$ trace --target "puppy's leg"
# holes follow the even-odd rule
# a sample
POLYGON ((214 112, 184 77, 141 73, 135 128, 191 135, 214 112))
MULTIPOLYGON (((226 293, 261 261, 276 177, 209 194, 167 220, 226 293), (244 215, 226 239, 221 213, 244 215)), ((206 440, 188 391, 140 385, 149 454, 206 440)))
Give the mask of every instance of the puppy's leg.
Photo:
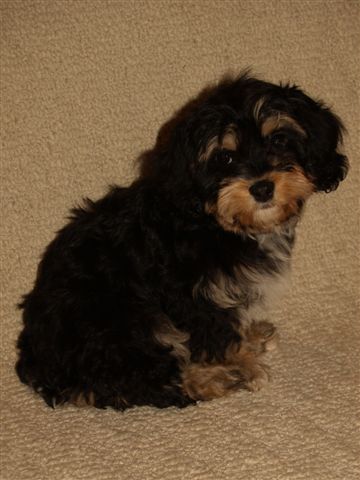
POLYGON ((256 391, 262 388, 268 382, 269 378, 268 368, 258 360, 256 355, 252 352, 239 353, 237 356, 232 358, 233 363, 215 364, 210 364, 194 363, 185 368, 182 375, 182 386, 185 393, 191 398, 195 400, 208 400, 225 396, 239 389, 246 389, 252 391, 256 391))
POLYGON ((258 323, 254 322, 242 332, 243 338, 240 347, 234 345, 228 349, 224 362, 215 364, 207 363, 191 363, 186 366, 182 372, 183 390, 189 397, 198 400, 208 400, 224 396, 240 389, 246 389, 252 391, 260 390, 269 380, 269 368, 261 362, 260 358, 265 352, 270 351, 274 348, 276 340, 276 331, 274 326, 267 322, 263 321, 258 323))

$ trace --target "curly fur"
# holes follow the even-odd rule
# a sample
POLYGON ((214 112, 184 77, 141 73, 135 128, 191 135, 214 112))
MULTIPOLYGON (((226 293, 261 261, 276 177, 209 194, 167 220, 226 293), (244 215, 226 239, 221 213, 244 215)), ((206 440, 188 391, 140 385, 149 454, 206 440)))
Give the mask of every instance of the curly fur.
POLYGON ((243 75, 204 90, 161 128, 155 147, 141 156, 141 175, 129 188, 114 187, 104 198, 94 202, 87 199, 83 208, 74 209, 69 222, 48 246, 40 263, 34 288, 22 301, 24 327, 18 340, 19 358, 16 369, 21 381, 31 386, 51 406, 68 402, 121 409, 135 405, 174 406, 183 407, 200 399, 208 399, 224 395, 240 388, 257 389, 267 377, 267 371, 258 360, 275 331, 265 320, 266 305, 281 286, 288 271, 296 224, 306 200, 313 191, 332 191, 346 175, 347 159, 337 151, 343 128, 339 119, 323 104, 311 99, 295 86, 278 86, 243 75), (274 196, 267 203, 253 198, 250 188, 260 180, 275 184, 274 196))

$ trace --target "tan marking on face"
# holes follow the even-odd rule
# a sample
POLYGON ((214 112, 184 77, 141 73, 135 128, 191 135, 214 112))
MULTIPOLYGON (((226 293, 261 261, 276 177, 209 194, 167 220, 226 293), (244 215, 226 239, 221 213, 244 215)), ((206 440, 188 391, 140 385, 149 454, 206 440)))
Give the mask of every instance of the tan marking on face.
POLYGON ((249 189, 254 182, 242 179, 237 179, 220 189, 217 202, 206 206, 206 211, 214 215, 219 223, 224 229, 238 233, 242 232, 255 233, 271 231, 274 227, 284 222, 292 216, 299 214, 299 206, 297 202, 299 200, 305 201, 314 191, 314 186, 311 182, 304 174, 300 168, 294 167, 293 171, 283 172, 273 172, 256 180, 272 180, 275 184, 274 196, 267 208, 263 208, 251 195, 249 189))
POLYGON ((250 225, 255 207, 256 203, 252 198, 249 191, 250 183, 246 180, 238 179, 220 189, 217 202, 212 205, 206 205, 206 211, 215 215, 220 225, 222 225, 225 230, 236 231, 239 220, 243 225, 250 225))
POLYGON ((295 130, 302 135, 306 137, 306 133, 302 127, 291 117, 285 114, 279 112, 277 114, 270 116, 264 120, 261 126, 261 133, 264 138, 277 130, 286 127, 291 128, 295 130))
POLYGON ((260 113, 263 106, 266 100, 266 96, 263 96, 256 102, 254 107, 253 110, 253 116, 256 122, 258 123, 260 119, 260 113))
POLYGON ((297 202, 299 199, 304 201, 308 199, 315 189, 314 185, 305 175, 300 168, 294 167, 292 171, 286 172, 273 172, 269 174, 267 178, 275 183, 274 202, 281 207, 282 212, 280 216, 280 222, 284 221, 288 217, 293 214, 297 214, 299 208, 297 202))
POLYGON ((199 159, 200 162, 205 161, 207 161, 215 150, 216 149, 219 147, 219 143, 217 135, 216 137, 213 137, 208 143, 204 151, 200 154, 199 159))
POLYGON ((236 151, 239 142, 237 133, 236 126, 231 124, 226 129, 222 137, 217 136, 212 138, 208 143, 204 151, 200 154, 199 161, 207 161, 215 149, 225 149, 233 151, 236 151))
POLYGON ((232 125, 228 126, 224 134, 221 139, 220 146, 222 148, 229 150, 236 151, 238 147, 239 141, 236 126, 232 125))

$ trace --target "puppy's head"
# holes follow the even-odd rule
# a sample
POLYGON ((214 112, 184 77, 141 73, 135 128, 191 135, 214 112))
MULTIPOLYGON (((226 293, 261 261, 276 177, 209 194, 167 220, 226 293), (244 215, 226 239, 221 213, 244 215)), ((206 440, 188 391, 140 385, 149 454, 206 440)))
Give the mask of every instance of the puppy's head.
POLYGON ((313 100, 296 87, 278 86, 247 77, 242 77, 234 81, 227 81, 208 93, 206 98, 192 108, 173 129, 171 145, 164 157, 168 159, 167 167, 177 179, 191 179, 192 187, 201 201, 206 212, 214 217, 223 229, 237 233, 253 233, 268 232, 299 215, 305 202, 313 192, 334 190, 347 173, 347 159, 337 151, 341 139, 343 127, 339 119, 321 103, 313 100))

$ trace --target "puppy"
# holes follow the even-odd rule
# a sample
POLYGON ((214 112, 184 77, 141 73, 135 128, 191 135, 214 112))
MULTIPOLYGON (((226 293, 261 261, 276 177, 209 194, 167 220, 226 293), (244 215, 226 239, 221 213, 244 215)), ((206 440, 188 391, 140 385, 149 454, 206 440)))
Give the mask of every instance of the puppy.
POLYGON ((196 401, 213 399, 241 389, 257 390, 268 381, 268 370, 260 357, 274 345, 275 329, 266 317, 266 307, 287 279, 296 226, 306 201, 315 192, 335 190, 347 173, 347 158, 338 151, 343 129, 341 121, 322 103, 311 99, 295 86, 269 84, 245 74, 204 90, 161 129, 155 147, 140 157, 141 166, 139 178, 128 188, 115 187, 103 198, 95 202, 87 200, 83 208, 73 209, 70 221, 48 246, 40 263, 34 288, 22 301, 24 327, 18 341, 19 357, 16 368, 20 380, 29 385, 52 407, 66 402, 103 408, 108 406, 121 410, 135 405, 172 406, 183 407, 196 401))

